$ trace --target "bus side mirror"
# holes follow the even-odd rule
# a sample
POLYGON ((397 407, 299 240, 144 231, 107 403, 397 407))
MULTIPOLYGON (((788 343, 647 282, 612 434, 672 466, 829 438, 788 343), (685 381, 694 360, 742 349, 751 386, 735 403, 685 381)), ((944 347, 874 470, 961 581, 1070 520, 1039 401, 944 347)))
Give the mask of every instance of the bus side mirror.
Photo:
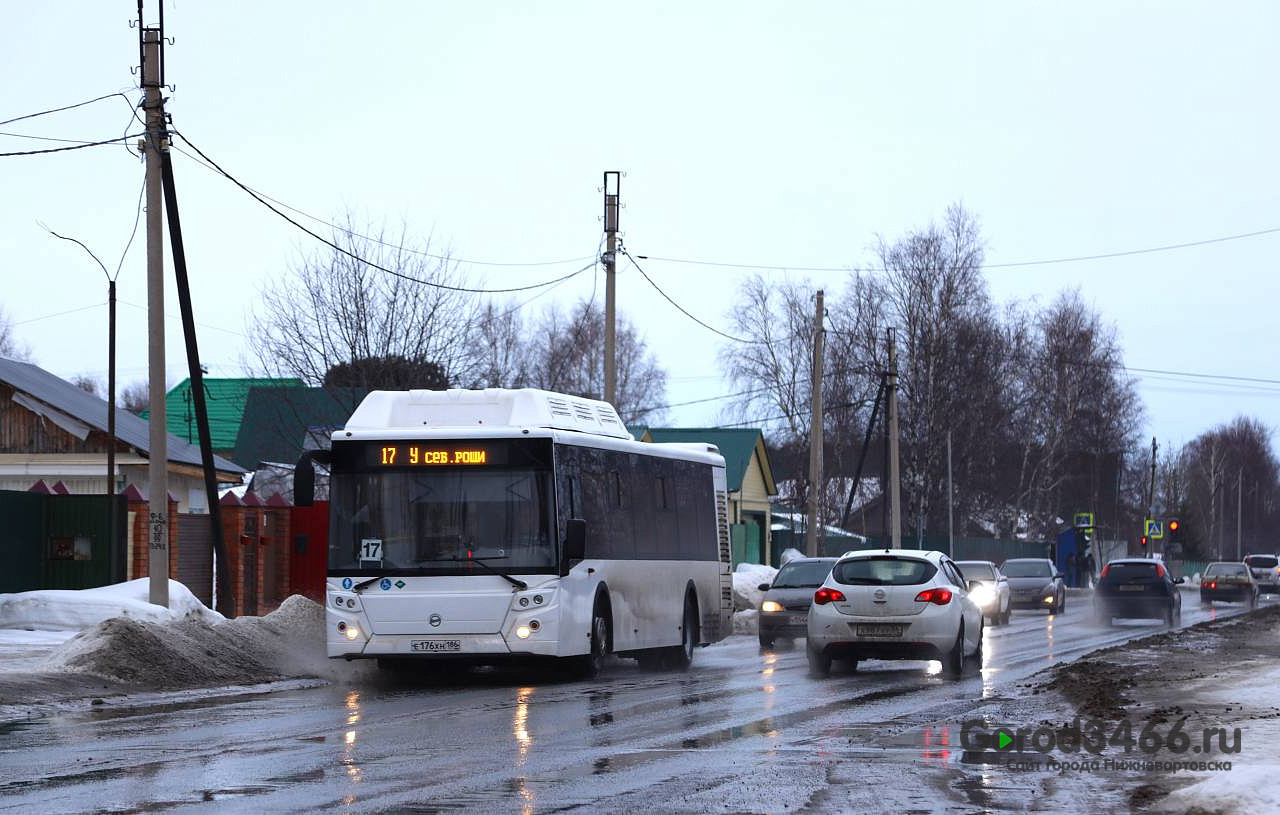
POLYGON ((298 461, 295 469, 293 483, 293 502, 295 506, 302 507, 312 506, 314 502, 315 474, 315 467, 312 461, 310 452, 304 452, 298 461))
POLYGON ((566 523, 566 534, 564 548, 566 560, 585 560, 586 526, 585 520, 578 518, 569 518, 566 523))

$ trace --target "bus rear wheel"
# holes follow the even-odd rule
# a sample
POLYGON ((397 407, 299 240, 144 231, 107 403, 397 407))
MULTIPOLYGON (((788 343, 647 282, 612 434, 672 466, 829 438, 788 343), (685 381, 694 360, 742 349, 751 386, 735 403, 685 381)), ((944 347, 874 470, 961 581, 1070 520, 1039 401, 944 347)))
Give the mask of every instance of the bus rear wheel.
POLYGON ((674 669, 687 669, 691 664, 694 650, 700 637, 698 615, 696 601, 692 596, 687 596, 685 601, 682 628, 682 638, 681 645, 670 649, 668 653, 667 664, 674 669))

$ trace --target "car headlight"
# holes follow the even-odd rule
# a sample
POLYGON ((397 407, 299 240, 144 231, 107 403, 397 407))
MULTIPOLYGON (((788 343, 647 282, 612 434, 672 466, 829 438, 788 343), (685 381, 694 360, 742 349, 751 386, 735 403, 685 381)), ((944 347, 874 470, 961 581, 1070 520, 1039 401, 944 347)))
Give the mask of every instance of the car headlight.
POLYGON ((981 606, 985 606, 993 604, 997 599, 997 594, 991 586, 987 584, 980 584, 971 591, 971 596, 974 602, 981 606))
POLYGON ((761 611, 767 613, 774 613, 783 611, 784 607, 778 602, 771 600, 765 600, 762 604, 761 611))

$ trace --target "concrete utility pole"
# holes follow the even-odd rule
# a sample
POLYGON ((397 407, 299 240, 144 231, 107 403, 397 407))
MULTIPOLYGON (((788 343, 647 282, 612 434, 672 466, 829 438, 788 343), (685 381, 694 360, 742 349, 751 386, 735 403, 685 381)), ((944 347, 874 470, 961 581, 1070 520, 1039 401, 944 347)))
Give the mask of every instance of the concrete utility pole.
POLYGON ((1243 470, 1242 468, 1238 470, 1237 501, 1237 547, 1236 560, 1239 561, 1243 559, 1242 546, 1242 499, 1243 477, 1243 470))
POLYGON ((948 500, 948 556, 954 558, 954 527, 952 461, 952 432, 948 429, 947 438, 947 478, 948 500))
POLYGON ((900 494, 898 420, 897 392, 898 378, 896 367, 897 360, 894 328, 888 328, 888 361, 887 412, 889 455, 889 471, 890 533, 891 547, 895 549, 901 548, 901 517, 900 494))
POLYGON ((606 250, 603 258, 606 274, 604 389, 604 401, 616 406, 617 393, 616 360, 616 246, 619 223, 620 171, 605 171, 604 176, 604 222, 606 237, 606 250))
POLYGON ((163 112, 161 65, 161 31, 155 28, 143 28, 142 80, 146 129, 144 142, 147 251, 149 400, 149 484, 148 529, 149 599, 151 603, 168 607, 169 556, 167 466, 167 437, 165 403, 165 337, 162 172, 161 145, 167 137, 163 112))
MULTIPOLYGON (((1157 464, 1157 452, 1158 448, 1157 439, 1153 436, 1152 443, 1152 453, 1148 497, 1146 519, 1154 519, 1154 499, 1157 464)), ((1149 541, 1148 550, 1148 557, 1154 557, 1155 554, 1156 542, 1154 538, 1149 541)), ((1145 527, 1142 534, 1146 535, 1145 527)))
POLYGON ((824 291, 818 290, 816 294, 811 392, 809 484, 807 507, 806 553, 810 557, 817 557, 819 553, 820 507, 823 478, 823 408, 822 395, 824 344, 823 322, 824 318, 824 291))

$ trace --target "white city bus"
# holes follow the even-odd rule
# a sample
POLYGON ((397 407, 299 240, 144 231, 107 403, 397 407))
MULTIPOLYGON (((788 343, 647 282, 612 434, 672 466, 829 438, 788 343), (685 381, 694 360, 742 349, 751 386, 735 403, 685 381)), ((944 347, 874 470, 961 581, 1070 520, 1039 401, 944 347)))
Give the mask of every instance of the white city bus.
MULTIPOLYGON (((643 664, 687 666, 695 646, 719 641, 731 632, 732 601, 724 460, 711 444, 646 444, 633 439, 608 403, 530 389, 370 392, 334 440, 327 460, 330 468, 330 526, 326 609, 327 649, 330 658, 377 658, 380 665, 453 661, 494 662, 516 657, 556 657, 586 676, 599 672, 605 653, 640 659, 643 664)), ((308 500, 310 463, 303 458, 297 489, 299 504, 308 500)))

